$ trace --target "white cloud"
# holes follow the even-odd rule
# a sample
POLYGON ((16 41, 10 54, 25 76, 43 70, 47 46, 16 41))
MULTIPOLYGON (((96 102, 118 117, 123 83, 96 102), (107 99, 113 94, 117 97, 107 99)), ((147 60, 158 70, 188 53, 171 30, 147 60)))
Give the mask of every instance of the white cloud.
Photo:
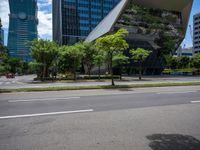
POLYGON ((38 8, 41 9, 45 7, 51 6, 52 4, 52 0, 38 0, 38 8))
POLYGON ((53 39, 51 38, 52 36, 52 12, 51 10, 52 0, 38 0, 38 9, 39 7, 38 14, 39 21, 38 30, 39 36, 40 38, 49 39, 53 39))
POLYGON ((43 11, 38 11, 38 15, 39 21, 38 29, 39 37, 41 38, 45 38, 49 39, 50 36, 51 38, 52 34, 52 14, 51 12, 43 11))
MULTIPOLYGON (((52 39, 52 12, 51 10, 52 0, 38 0, 38 9, 39 7, 38 14, 39 23, 38 26, 38 33, 40 38, 48 39, 52 39)), ((9 25, 9 18, 8 14, 10 13, 9 11, 9 7, 8 0, 0 0, 0 15, 2 22, 3 28, 7 30, 9 25)))
POLYGON ((0 17, 2 22, 3 28, 7 29, 9 24, 9 19, 8 15, 9 13, 9 9, 8 0, 1 0, 0 5, 0 17))

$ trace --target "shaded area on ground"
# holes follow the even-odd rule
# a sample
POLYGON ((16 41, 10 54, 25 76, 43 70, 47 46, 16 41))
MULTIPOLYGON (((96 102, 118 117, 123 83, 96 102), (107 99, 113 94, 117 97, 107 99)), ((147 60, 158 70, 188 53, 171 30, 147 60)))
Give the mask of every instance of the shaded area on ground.
POLYGON ((173 134, 155 134, 147 136, 148 137, 146 138, 150 140, 149 148, 150 146, 152 150, 200 150, 200 141, 197 139, 189 135, 173 134))

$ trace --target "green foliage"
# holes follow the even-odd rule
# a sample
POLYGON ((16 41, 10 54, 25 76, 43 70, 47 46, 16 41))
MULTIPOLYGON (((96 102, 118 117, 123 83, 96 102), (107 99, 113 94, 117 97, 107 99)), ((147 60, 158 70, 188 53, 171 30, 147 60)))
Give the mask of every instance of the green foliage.
MULTIPOLYGON (((124 40, 125 36, 129 33, 128 32, 127 30, 122 28, 123 29, 119 29, 115 34, 107 35, 96 40, 96 45, 98 48, 99 49, 105 51, 107 55, 108 60, 108 64, 110 67, 110 71, 111 75, 113 78, 112 66, 112 62, 113 56, 114 56, 127 49, 129 46, 125 39, 124 40)), ((114 81, 112 77, 112 86, 113 84, 114 86, 114 81)))
POLYGON ((98 51, 94 44, 95 43, 91 43, 83 42, 84 43, 79 43, 83 45, 84 56, 83 59, 83 63, 86 68, 86 74, 90 75, 90 73, 95 64, 94 62, 95 60, 95 56, 97 55, 98 51))
POLYGON ((119 29, 115 34, 107 35, 96 40, 96 44, 98 48, 105 51, 110 55, 118 52, 123 51, 129 47, 128 44, 124 38, 125 38, 125 37, 128 33, 129 32, 125 29, 119 29))
POLYGON ((9 67, 7 63, 6 62, 8 59, 8 53, 7 48, 0 43, 0 74, 4 74, 9 71, 7 70, 9 67))
POLYGON ((136 50, 134 49, 130 50, 130 54, 132 55, 131 59, 136 62, 138 62, 140 66, 139 69, 139 80, 143 79, 142 78, 142 64, 150 54, 151 52, 142 48, 137 48, 136 50))
POLYGON ((21 74, 23 71, 23 61, 21 59, 17 58, 9 58, 5 61, 6 67, 7 72, 13 73, 17 73, 21 74))
POLYGON ((4 61, 4 60, 8 58, 8 51, 6 47, 1 44, 0 45, 0 60, 4 61))
POLYGON ((164 74, 168 74, 168 75, 172 74, 187 75, 187 74, 192 75, 193 75, 197 74, 195 75, 199 74, 198 69, 194 68, 185 68, 181 69, 164 69, 162 73, 164 74))
POLYGON ((50 67, 53 63, 53 61, 57 59, 58 53, 58 45, 54 42, 53 42, 46 40, 39 39, 39 40, 36 39, 31 42, 31 54, 33 58, 38 63, 42 64, 43 66, 42 71, 43 69, 41 76, 43 79, 48 77, 49 75, 48 71, 50 67))
POLYGON ((169 36, 164 36, 163 39, 163 49, 164 49, 163 53, 166 54, 171 54, 169 53, 173 54, 174 53, 176 41, 171 37, 169 36))
POLYGON ((104 51, 100 50, 99 49, 97 53, 94 57, 94 64, 98 66, 104 65, 102 64, 106 61, 105 60, 106 55, 104 51))
POLYGON ((169 66, 170 66, 171 69, 177 69, 178 67, 178 62, 179 64, 177 57, 172 57, 171 61, 169 66))
POLYGON ((129 57, 126 56, 121 53, 122 54, 118 54, 114 56, 112 60, 113 62, 113 66, 118 67, 120 67, 125 64, 129 63, 129 57))
POLYGON ((134 49, 130 50, 130 54, 132 55, 132 59, 136 62, 144 62, 147 57, 148 57, 151 52, 142 48, 137 48, 136 50, 134 49))
POLYGON ((71 72, 74 74, 74 80, 76 80, 76 70, 77 70, 79 66, 80 68, 81 61, 84 56, 84 46, 82 44, 78 43, 79 44, 76 44, 72 46, 61 46, 60 49, 60 58, 59 63, 60 69, 64 72, 70 71, 71 72))
POLYGON ((173 23, 176 23, 178 19, 179 18, 175 15, 168 15, 164 17, 165 19, 173 23))
POLYGON ((113 66, 118 67, 119 67, 120 75, 120 81, 122 78, 122 69, 124 64, 128 64, 129 62, 129 57, 126 56, 121 53, 119 54, 114 56, 112 60, 113 62, 113 66))
POLYGON ((7 71, 5 66, 0 64, 0 75, 2 75, 6 73, 6 71, 7 71))
POLYGON ((198 55, 193 56, 192 61, 192 66, 198 69, 200 69, 200 54, 196 54, 198 55))
POLYGON ((29 62, 28 64, 28 68, 30 73, 36 73, 38 78, 42 76, 41 75, 43 64, 33 61, 34 62, 29 62))
POLYGON ((166 55, 165 58, 166 64, 166 68, 173 69, 183 69, 188 68, 192 65, 190 65, 191 63, 191 59, 189 57, 185 56, 178 57, 174 57, 170 55, 166 55))
POLYGON ((183 68, 188 68, 190 64, 190 58, 186 56, 180 56, 182 57, 178 57, 178 68, 182 69, 183 68))
POLYGON ((100 50, 99 49, 94 57, 94 63, 97 67, 98 65, 98 77, 100 81, 100 77, 101 71, 100 73, 101 67, 105 61, 106 56, 105 51, 100 50))

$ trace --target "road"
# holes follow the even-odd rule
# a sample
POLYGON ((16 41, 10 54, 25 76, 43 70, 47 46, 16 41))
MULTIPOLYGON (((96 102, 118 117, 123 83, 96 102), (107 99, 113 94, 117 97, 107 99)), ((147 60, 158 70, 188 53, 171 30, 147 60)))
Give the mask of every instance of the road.
MULTIPOLYGON (((109 85, 111 84, 109 80, 93 81, 81 81, 79 80, 75 82, 69 81, 47 82, 43 82, 33 81, 33 78, 37 77, 34 75, 26 75, 24 76, 16 76, 16 78, 12 79, 6 79, 5 77, 1 77, 0 80, 0 89, 4 89, 21 88, 37 88, 54 87, 73 86, 88 86, 105 85, 109 85)), ((124 76, 122 81, 118 80, 115 81, 116 84, 119 85, 141 84, 145 84, 164 83, 179 83, 194 82, 198 82, 200 81, 200 77, 198 76, 144 76, 142 81, 140 81, 139 82, 138 77, 133 76, 135 77, 127 76, 129 77, 124 76)))
POLYGON ((200 86, 193 86, 189 87, 173 87, 151 88, 104 90, 63 91, 45 92, 18 93, 2 94, 0 96, 0 149, 5 150, 19 149, 20 150, 36 150, 40 149, 45 150, 63 149, 72 150, 76 149, 91 150, 98 150, 102 149, 115 150, 119 150, 123 149, 128 150, 165 150, 169 149, 176 150, 184 150, 188 149, 195 150, 200 150, 200 86))

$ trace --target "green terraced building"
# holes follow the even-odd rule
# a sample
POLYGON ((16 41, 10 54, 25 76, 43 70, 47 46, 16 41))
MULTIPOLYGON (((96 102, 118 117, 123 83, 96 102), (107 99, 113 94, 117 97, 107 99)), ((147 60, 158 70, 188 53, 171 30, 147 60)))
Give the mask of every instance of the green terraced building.
MULTIPOLYGON (((129 44, 130 48, 136 48, 140 47, 152 51, 151 55, 148 57, 143 65, 145 74, 160 74, 164 67, 163 56, 166 54, 174 53, 181 43, 185 36, 186 31, 191 10, 193 2, 193 0, 121 0, 109 14, 98 24, 96 28, 92 30, 90 34, 87 37, 85 41, 89 42, 93 41, 102 36, 108 34, 113 33, 120 28, 125 28, 130 32, 126 38, 126 39, 129 44)), ((139 65, 133 61, 126 67, 133 68, 137 68, 139 65)), ((130 56, 128 49, 125 53, 126 55, 130 56)))

